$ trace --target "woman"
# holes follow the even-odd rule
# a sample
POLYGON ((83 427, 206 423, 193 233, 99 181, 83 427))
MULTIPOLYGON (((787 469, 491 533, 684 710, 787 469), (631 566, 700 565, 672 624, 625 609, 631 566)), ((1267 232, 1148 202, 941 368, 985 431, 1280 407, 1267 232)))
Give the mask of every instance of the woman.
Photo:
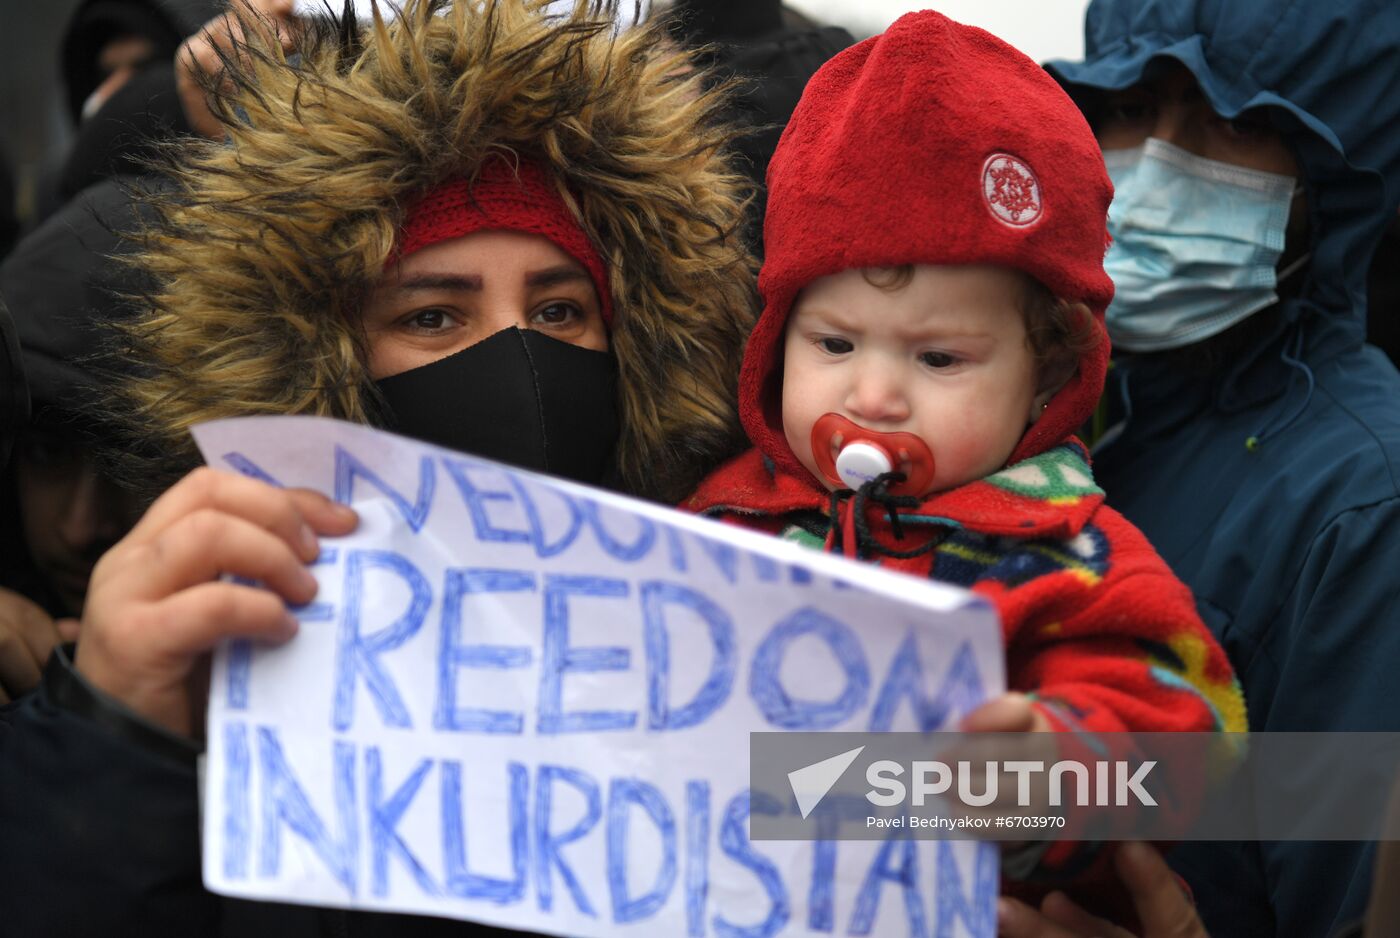
MULTIPOLYGON (((387 424, 429 440, 674 501, 734 446, 733 368, 752 307, 752 266, 734 234, 742 207, 738 181, 721 152, 724 130, 710 118, 721 102, 651 31, 615 35, 608 17, 543 20, 524 0, 457 4, 408 2, 400 20, 365 30, 313 31, 289 65, 277 49, 248 48, 218 106, 230 144, 197 146, 180 164, 140 263, 158 285, 131 336, 133 354, 149 366, 114 409, 129 416, 132 474, 162 481, 196 463, 187 428, 203 420, 242 414, 318 414, 387 424), (481 432, 526 421, 526 434, 481 432)), ((0 764, 0 824, 15 847, 0 862, 0 881, 27 901, 0 926, 17 934, 90 934, 99 909, 105 934, 345 934, 464 934, 461 923, 227 902, 203 893, 199 880, 194 741, 202 721, 201 656, 228 636, 284 641, 296 630, 283 604, 306 602, 316 589, 303 565, 317 554, 317 535, 347 533, 355 516, 314 493, 281 491, 253 480, 201 469, 170 488, 95 569, 75 664, 56 654, 38 694, 10 714, 12 744, 0 764), (229 573, 266 583, 257 589, 218 579, 229 573)))

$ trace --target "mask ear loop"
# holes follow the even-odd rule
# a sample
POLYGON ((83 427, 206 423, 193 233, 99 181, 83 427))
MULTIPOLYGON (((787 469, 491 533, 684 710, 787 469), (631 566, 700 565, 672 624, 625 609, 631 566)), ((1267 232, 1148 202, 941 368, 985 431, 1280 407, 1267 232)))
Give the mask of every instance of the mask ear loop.
MULTIPOLYGON (((1284 420, 1275 427, 1276 420, 1272 421, 1257 433, 1246 438, 1244 446, 1247 450, 1253 452, 1258 450, 1269 439, 1284 431, 1300 417, 1310 402, 1315 389, 1315 378, 1311 369, 1301 357, 1304 344, 1303 330, 1300 324, 1293 344, 1292 352, 1286 345, 1279 354, 1283 362, 1303 375, 1306 385, 1306 390, 1302 401, 1288 418, 1284 420)), ((1290 379, 1285 390, 1285 397, 1293 385, 1291 372, 1290 379)))
MULTIPOLYGON (((1311 259, 1313 251, 1308 250, 1295 259, 1276 274, 1276 284, 1281 284, 1302 269, 1311 259)), ((1292 206, 1306 191, 1302 184, 1295 183, 1294 190, 1290 198, 1290 217, 1292 210, 1292 206)))
POLYGON ((1285 267, 1283 270, 1279 271, 1276 277, 1276 282, 1281 283, 1302 269, 1310 260, 1312 255, 1312 251, 1307 251, 1285 267))
MULTIPOLYGON (((1302 374, 1306 384, 1306 390, 1302 402, 1286 420, 1272 421, 1256 433, 1246 438, 1244 446, 1249 452, 1255 452, 1270 438, 1284 431, 1298 419, 1309 404, 1315 389, 1315 378, 1311 369, 1301 357, 1304 343, 1303 329, 1300 323, 1295 340, 1291 344, 1293 348, 1291 353, 1287 343, 1280 352, 1280 358, 1289 367, 1302 374)), ((1313 252, 1309 249, 1276 274, 1276 284, 1281 284, 1302 269, 1310 261, 1313 252)), ((1296 184, 1290 201, 1295 201, 1305 191, 1302 185, 1296 184)), ((1289 383, 1285 389, 1285 396, 1292 387, 1294 374, 1290 373, 1289 383)))

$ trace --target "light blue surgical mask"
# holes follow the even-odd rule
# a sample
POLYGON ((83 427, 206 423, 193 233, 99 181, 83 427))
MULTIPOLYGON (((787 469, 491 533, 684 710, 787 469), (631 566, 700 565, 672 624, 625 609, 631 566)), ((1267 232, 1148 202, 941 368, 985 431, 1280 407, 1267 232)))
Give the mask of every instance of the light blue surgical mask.
POLYGON ((1116 348, 1147 353, 1186 346, 1217 334, 1278 301, 1276 267, 1284 246, 1287 220, 1297 186, 1294 178, 1202 158, 1154 137, 1138 148, 1105 151, 1104 158, 1116 191, 1107 222, 1114 241, 1105 258, 1105 269, 1116 285, 1115 297, 1106 314, 1106 326, 1116 348))

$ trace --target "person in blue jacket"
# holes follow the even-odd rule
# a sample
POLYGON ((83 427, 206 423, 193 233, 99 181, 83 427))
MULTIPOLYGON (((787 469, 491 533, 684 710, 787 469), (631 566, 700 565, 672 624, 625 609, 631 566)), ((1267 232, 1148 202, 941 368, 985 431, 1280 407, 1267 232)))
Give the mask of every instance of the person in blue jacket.
MULTIPOLYGON (((1365 344, 1367 267, 1400 199, 1400 3, 1382 0, 1095 0, 1087 11, 1085 61, 1046 66, 1079 102, 1099 136, 1116 190, 1106 266, 1118 289, 1106 321, 1116 349, 1094 468, 1111 504, 1141 529, 1195 594, 1201 615, 1224 645, 1242 681, 1253 731, 1400 731, 1400 476, 1400 375, 1381 352, 1365 344)), ((1203 920, 1213 935, 1324 936, 1363 913, 1369 889, 1373 843, 1184 844, 1170 858, 1196 895, 1203 920)))

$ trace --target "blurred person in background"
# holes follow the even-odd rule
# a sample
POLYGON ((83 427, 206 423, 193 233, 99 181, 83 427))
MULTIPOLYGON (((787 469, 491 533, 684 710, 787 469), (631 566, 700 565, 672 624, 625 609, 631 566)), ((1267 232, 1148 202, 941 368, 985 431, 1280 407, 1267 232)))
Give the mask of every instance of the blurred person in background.
POLYGON ((95 561, 125 534, 136 517, 136 499, 111 481, 95 454, 105 442, 101 427, 83 415, 102 393, 99 362, 103 322, 117 315, 127 286, 127 271, 113 255, 130 248, 116 232, 133 226, 140 210, 127 186, 132 179, 117 177, 90 188, 22 240, 0 269, 0 299, 13 317, 31 400, 30 416, 18 430, 11 466, 0 475, 0 701, 13 699, 33 688, 55 643, 74 638, 95 561))
POLYGON ((714 69, 715 80, 738 78, 742 83, 727 116, 744 132, 735 138, 735 148, 755 186, 756 198, 749 210, 745 237, 760 253, 767 167, 783 130, 812 74, 827 60, 856 41, 843 27, 818 24, 774 0, 678 0, 670 7, 668 27, 672 38, 687 48, 707 50, 701 60, 714 69))
POLYGON ((43 195, 42 215, 48 215, 87 186, 117 173, 141 172, 160 141, 191 132, 177 87, 175 57, 182 43, 225 7, 221 0, 83 0, 75 10, 62 39, 59 58, 67 111, 77 133, 61 167, 43 195))
MULTIPOLYGON (((1400 374, 1378 349, 1366 344, 1368 270, 1400 199, 1400 12, 1393 0, 1343 0, 1325 5, 1293 0, 1094 0, 1087 12, 1085 61, 1047 65, 1080 105, 1097 133, 1116 191, 1108 219, 1113 241, 1104 264, 1117 289, 1106 318, 1115 353, 1094 467, 1110 503, 1137 525, 1194 593, 1200 614, 1225 648, 1243 684, 1252 731, 1400 731, 1400 699, 1391 667, 1400 657, 1400 434, 1400 374)), ((1363 914, 1370 889, 1374 843, 1184 843, 1168 859, 1194 892, 1206 929, 1220 935, 1322 937, 1363 914)))

